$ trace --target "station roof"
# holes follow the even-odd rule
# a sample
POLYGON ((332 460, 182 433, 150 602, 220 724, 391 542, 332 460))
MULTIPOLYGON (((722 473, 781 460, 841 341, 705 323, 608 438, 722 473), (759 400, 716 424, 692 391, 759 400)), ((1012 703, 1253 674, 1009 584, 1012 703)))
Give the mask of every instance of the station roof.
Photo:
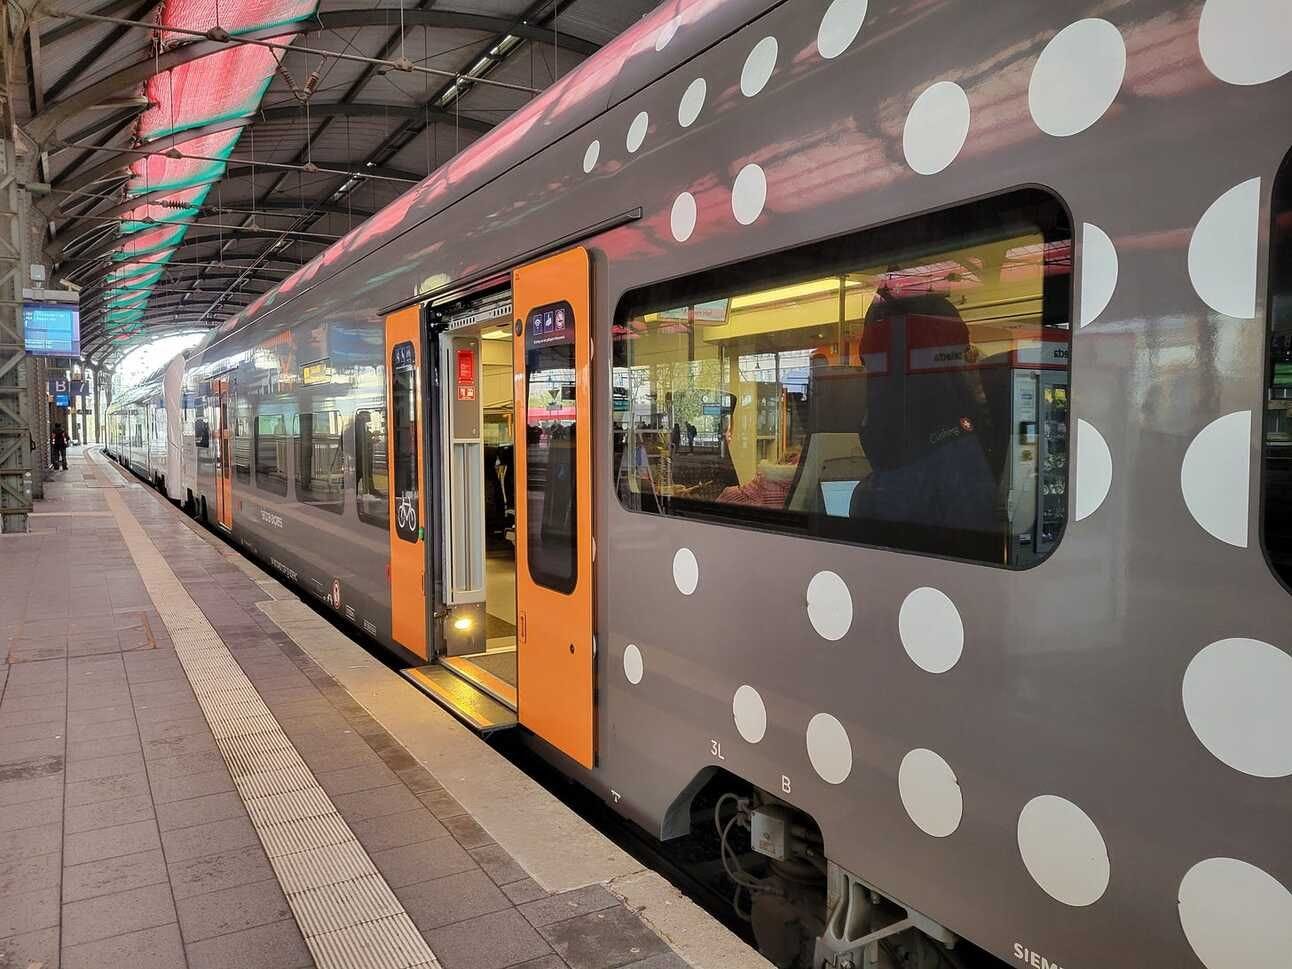
POLYGON ((82 349, 91 362, 109 362, 129 348, 162 335, 215 328, 566 74, 656 5, 658 0, 411 0, 370 5, 346 0, 68 0, 29 27, 25 36, 26 103, 16 112, 24 129, 41 148, 39 178, 52 188, 38 203, 47 222, 43 260, 52 273, 81 285, 82 349))

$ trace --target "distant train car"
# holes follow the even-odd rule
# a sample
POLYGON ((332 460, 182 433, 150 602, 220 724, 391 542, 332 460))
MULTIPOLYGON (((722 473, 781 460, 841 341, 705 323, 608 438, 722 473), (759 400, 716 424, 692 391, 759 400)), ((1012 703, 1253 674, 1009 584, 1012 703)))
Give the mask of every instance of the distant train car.
MULTIPOLYGON (((481 732, 517 724, 551 762, 661 839, 713 837, 712 871, 778 966, 966 966, 983 954, 1028 967, 1285 967, 1291 950, 1292 636, 1289 400, 1292 396, 1292 52, 1283 5, 1243 0, 929 4, 900 0, 671 0, 409 192, 221 327, 184 362, 177 498, 306 593, 407 660, 413 681, 481 732)), ((157 478, 155 404, 173 405, 154 383, 113 405, 111 451, 141 474, 157 478)))

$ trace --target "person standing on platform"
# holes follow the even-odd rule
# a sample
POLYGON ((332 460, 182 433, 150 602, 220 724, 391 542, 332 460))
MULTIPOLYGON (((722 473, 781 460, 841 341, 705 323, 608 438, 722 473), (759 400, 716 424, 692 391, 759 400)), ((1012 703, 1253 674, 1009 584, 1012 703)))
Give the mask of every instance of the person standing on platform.
POLYGON ((62 424, 56 423, 51 434, 52 467, 56 470, 68 470, 67 453, 68 439, 62 424))

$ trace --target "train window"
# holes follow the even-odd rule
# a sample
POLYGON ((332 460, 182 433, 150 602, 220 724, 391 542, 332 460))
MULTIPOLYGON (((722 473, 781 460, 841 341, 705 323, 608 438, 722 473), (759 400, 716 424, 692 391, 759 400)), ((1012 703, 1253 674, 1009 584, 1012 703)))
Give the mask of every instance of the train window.
POLYGON ((195 446, 199 448, 210 448, 210 435, 208 422, 202 417, 196 417, 194 425, 195 446))
POLYGON ((417 398, 415 354, 412 343, 401 343, 392 350, 391 371, 392 375, 391 396, 393 407, 392 417, 394 490, 396 503, 396 533, 403 540, 416 542, 419 536, 419 504, 417 398))
POLYGON ((295 441, 297 499, 340 515, 343 511, 344 491, 343 456, 340 414, 332 409, 300 414, 296 419, 295 441))
POLYGON ((616 491, 629 509, 1023 568, 1042 560, 1058 542, 1066 519, 1072 231, 1065 210, 1049 193, 1023 190, 631 293, 621 303, 613 331, 612 398, 616 491))
POLYGON ((384 408, 361 409, 356 413, 354 423, 355 445, 356 501, 359 518, 367 523, 388 531, 389 523, 389 484, 387 443, 384 408))
POLYGON ((232 448, 233 466, 235 479, 240 482, 249 484, 251 479, 250 471, 252 442, 249 416, 239 415, 234 420, 232 448))
POLYGON ((1288 154, 1274 183, 1272 204, 1270 329, 1265 410, 1263 420, 1263 543, 1270 565, 1284 584, 1292 589, 1292 154, 1288 154))
POLYGON ((543 312, 544 324, 525 326, 525 374, 527 394, 525 445, 527 520, 527 562, 531 578, 540 585, 568 595, 577 583, 576 427, 575 412, 575 351, 572 319, 568 330, 565 325, 566 314, 572 312, 567 303, 543 312))
POLYGON ((257 415, 255 430, 255 445, 256 485, 259 489, 285 497, 288 489, 287 474, 287 450, 289 443, 284 416, 280 414, 257 415))

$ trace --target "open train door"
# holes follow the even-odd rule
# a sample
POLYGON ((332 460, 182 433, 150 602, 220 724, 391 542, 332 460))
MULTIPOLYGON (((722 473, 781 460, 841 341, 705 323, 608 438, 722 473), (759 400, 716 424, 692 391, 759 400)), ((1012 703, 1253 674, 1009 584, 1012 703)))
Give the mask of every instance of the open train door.
POLYGON ((218 458, 216 468, 216 511, 217 522, 220 527, 231 530, 233 517, 232 498, 232 406, 230 379, 225 377, 212 380, 211 389, 216 399, 215 409, 218 420, 218 458))
POLYGON ((428 659, 426 589, 425 483, 422 456, 422 411, 426 398, 423 392, 425 368, 420 306, 414 304, 387 317, 385 331, 387 375, 388 452, 391 631, 393 640, 420 658, 428 659))
POLYGON ((517 428, 515 462, 518 715, 522 724, 587 768, 594 765, 594 696, 592 534, 590 260, 581 246, 516 269, 513 274, 515 415, 517 428))

